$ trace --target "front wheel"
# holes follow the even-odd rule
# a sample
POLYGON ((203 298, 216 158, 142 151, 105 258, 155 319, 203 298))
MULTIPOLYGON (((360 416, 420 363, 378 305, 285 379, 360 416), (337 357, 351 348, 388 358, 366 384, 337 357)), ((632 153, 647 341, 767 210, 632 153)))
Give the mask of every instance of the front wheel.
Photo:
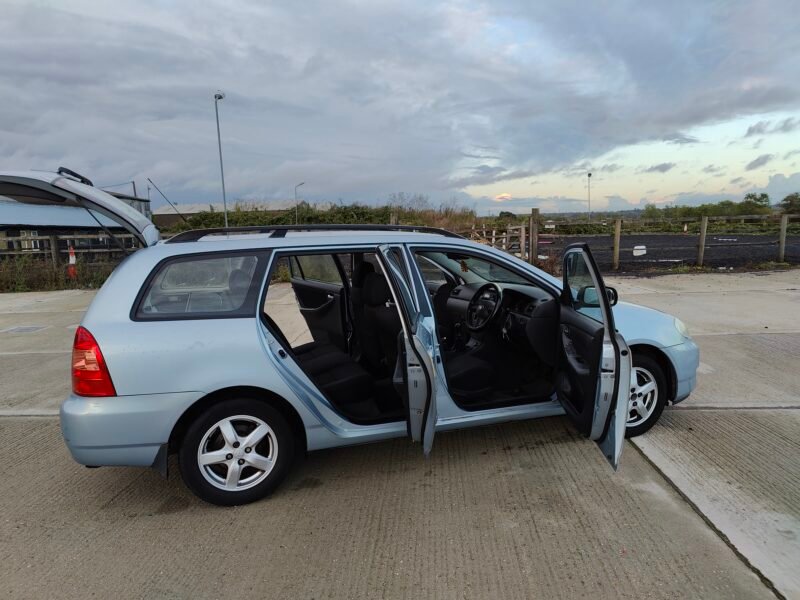
POLYGON ((634 352, 633 363, 635 382, 632 386, 628 409, 628 418, 626 428, 626 437, 631 438, 642 434, 649 430, 658 420, 666 404, 667 394, 666 377, 663 370, 656 360, 646 354, 638 354, 634 352))
POLYGON ((182 478, 191 491, 206 502, 226 506, 246 504, 260 499, 271 493, 285 477, 293 461, 295 447, 290 426, 282 414, 266 403, 252 399, 237 399, 222 402, 211 407, 200 415, 189 427, 179 450, 179 462, 182 478))

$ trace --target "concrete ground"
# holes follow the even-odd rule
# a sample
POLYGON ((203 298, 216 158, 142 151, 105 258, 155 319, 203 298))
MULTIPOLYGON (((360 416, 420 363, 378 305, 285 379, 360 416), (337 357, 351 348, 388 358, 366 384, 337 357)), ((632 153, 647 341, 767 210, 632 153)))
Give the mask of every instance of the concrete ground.
MULTIPOLYGON (((93 294, 86 292, 0 295, 0 443, 0 480, 0 597, 138 597, 195 598, 239 596, 318 598, 359 597, 571 597, 738 598, 800 597, 796 565, 800 550, 800 373, 796 366, 800 348, 800 271, 754 275, 720 274, 614 280, 622 299, 669 311, 686 321, 703 350, 698 389, 685 403, 667 410, 657 426, 625 449, 620 471, 613 475, 593 444, 577 437, 564 417, 439 434, 430 460, 406 440, 314 453, 301 463, 274 497, 247 507, 221 509, 198 502, 175 476, 167 482, 151 471, 132 469, 85 469, 72 462, 61 440, 54 411, 69 388, 68 359, 74 329, 93 294), (37 330, 9 332, 14 327, 44 327, 37 330)), ((273 302, 291 307, 291 296, 277 293, 273 302)))
POLYGON ((665 413, 657 427, 632 441, 717 530, 726 537, 747 562, 784 596, 800 599, 800 449, 800 270, 770 273, 683 275, 648 278, 609 278, 624 300, 657 308, 673 314, 685 321, 702 351, 697 390, 685 401, 665 413))

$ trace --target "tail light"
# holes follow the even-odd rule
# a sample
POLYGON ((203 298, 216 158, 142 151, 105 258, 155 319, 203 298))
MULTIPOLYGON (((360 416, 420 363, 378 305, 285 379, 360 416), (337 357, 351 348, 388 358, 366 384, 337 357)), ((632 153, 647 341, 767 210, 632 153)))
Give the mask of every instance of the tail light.
POLYGON ((73 393, 80 396, 104 397, 116 396, 116 391, 107 368, 105 361, 96 340, 88 330, 83 327, 78 327, 75 335, 72 354, 72 383, 73 393))

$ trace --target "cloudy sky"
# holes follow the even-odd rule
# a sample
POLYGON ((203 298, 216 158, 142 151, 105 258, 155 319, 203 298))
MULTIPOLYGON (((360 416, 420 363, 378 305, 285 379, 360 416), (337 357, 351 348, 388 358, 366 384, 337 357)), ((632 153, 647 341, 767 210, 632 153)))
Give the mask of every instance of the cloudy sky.
POLYGON ((149 176, 173 199, 183 203, 220 200, 213 94, 219 88, 228 95, 220 105, 228 198, 289 199, 297 182, 305 199, 381 202, 394 192, 425 193, 435 202, 455 200, 481 212, 583 209, 586 197, 586 172, 592 170, 592 207, 620 209, 647 203, 690 203, 740 197, 749 190, 768 191, 776 202, 800 186, 800 12, 794 0, 641 2, 515 1, 292 2, 90 1, 0 1, 0 163, 3 169, 54 169, 63 164, 86 174, 101 186, 135 179, 142 191, 149 176))

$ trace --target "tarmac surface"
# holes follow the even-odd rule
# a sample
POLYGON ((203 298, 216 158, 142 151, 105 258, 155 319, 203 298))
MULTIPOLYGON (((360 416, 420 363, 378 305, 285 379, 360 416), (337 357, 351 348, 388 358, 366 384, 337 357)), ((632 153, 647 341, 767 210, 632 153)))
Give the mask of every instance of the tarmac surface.
MULTIPOLYGON (((613 473, 593 444, 577 436, 566 418, 553 418, 438 434, 430 460, 423 459, 419 447, 405 440, 313 453, 298 465, 276 495, 255 505, 224 510, 195 500, 175 474, 168 481, 149 470, 114 468, 89 470, 73 463, 61 439, 55 411, 69 388, 68 363, 72 337, 92 292, 0 294, 0 452, 6 458, 0 465, 0 597, 21 598, 151 597, 164 598, 270 597, 323 598, 480 598, 491 597, 800 598, 796 561, 800 553, 800 376, 796 364, 800 349, 800 271, 759 274, 680 275, 651 278, 607 278, 625 300, 668 311, 687 322, 702 351, 698 389, 687 401, 666 410, 660 422, 647 434, 626 445, 619 472, 613 473)), ((290 304, 282 292, 275 302, 290 304)))

